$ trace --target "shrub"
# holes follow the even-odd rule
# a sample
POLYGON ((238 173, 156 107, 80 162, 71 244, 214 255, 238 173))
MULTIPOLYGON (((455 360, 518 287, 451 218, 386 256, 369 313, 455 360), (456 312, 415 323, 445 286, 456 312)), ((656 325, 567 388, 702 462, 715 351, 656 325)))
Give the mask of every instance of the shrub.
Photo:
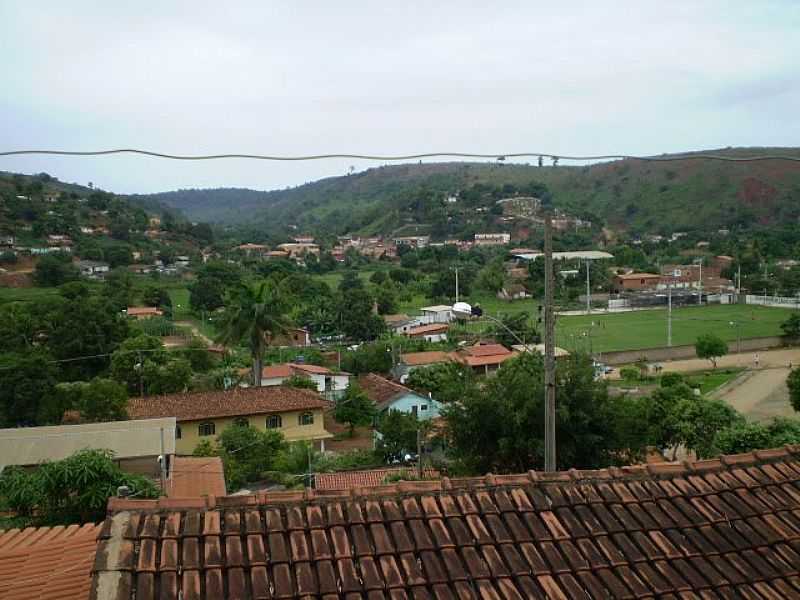
POLYGON ((661 387, 670 387, 678 385, 684 382, 684 378, 681 373, 673 372, 664 373, 661 377, 660 382, 661 387))
POLYGON ((623 380, 629 382, 637 381, 640 377, 640 373, 639 369, 632 367, 624 367, 620 369, 620 375, 623 380))

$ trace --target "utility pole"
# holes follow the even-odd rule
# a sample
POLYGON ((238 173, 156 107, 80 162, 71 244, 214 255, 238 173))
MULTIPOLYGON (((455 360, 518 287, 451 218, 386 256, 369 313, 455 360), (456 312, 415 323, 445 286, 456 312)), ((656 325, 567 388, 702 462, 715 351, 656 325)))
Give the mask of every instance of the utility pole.
POLYGON ((554 289, 552 243, 552 217, 549 209, 545 212, 544 235, 545 289, 545 307, 544 311, 545 331, 544 381, 545 387, 545 471, 550 472, 556 471, 556 456, 555 421, 556 417, 555 404, 555 353, 554 344, 555 330, 553 305, 554 301, 554 289))
POLYGON ((586 262, 586 300, 587 314, 591 314, 591 303, 590 270, 590 263, 588 259, 586 262))
POLYGON ((459 283, 458 272, 458 268, 456 265, 455 270, 455 300, 457 304, 459 301, 459 283))
POLYGON ((672 346, 672 300, 671 295, 672 283, 671 279, 668 279, 667 287, 668 291, 668 308, 667 331, 667 346, 670 347, 672 346))
POLYGON ((144 367, 142 355, 141 351, 138 351, 138 361, 139 381, 139 385, 140 397, 144 397, 143 372, 144 367))
POLYGON ((701 257, 699 264, 699 289, 698 304, 702 306, 702 293, 703 289, 702 270, 702 259, 701 257))
POLYGON ((161 458, 160 465, 160 475, 161 489, 163 493, 166 493, 166 462, 167 458, 165 454, 164 435, 164 430, 163 426, 160 430, 160 454, 161 458))
POLYGON ((417 445, 417 471, 418 479, 422 480, 423 475, 422 456, 422 430, 421 423, 417 423, 417 433, 416 437, 417 445))

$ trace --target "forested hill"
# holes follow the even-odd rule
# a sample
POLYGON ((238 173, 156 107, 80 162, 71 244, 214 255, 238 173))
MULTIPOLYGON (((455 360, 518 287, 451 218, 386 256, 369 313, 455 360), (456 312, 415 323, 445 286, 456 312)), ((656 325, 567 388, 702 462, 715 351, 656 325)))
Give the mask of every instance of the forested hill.
MULTIPOLYGON (((330 232, 390 233, 420 216, 407 208, 422 200, 476 189, 491 192, 490 197, 522 191, 536 181, 550 187, 557 206, 619 228, 637 231, 688 230, 795 222, 800 216, 800 163, 774 160, 740 163, 705 160, 680 160, 665 162, 622 160, 586 166, 537 166, 533 164, 431 163, 381 166, 350 175, 324 179, 293 188, 264 192, 245 189, 184 190, 135 197, 140 200, 149 198, 181 210, 191 219, 236 224, 262 223, 268 229, 293 224, 311 230, 324 228, 330 232)), ((736 148, 708 152, 733 156, 779 154, 800 157, 800 148, 736 148)))

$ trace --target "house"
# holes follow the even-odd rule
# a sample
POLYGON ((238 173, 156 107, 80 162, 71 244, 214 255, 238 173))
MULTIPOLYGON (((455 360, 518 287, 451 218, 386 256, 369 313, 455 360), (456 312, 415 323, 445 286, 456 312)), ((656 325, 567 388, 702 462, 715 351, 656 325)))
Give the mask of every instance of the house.
POLYGON ((157 307, 127 307, 126 312, 127 316, 140 320, 146 319, 154 317, 163 316, 163 311, 157 307))
MULTIPOLYGON (((360 488, 377 486, 387 483, 387 479, 402 477, 415 479, 417 475, 417 469, 413 467, 393 467, 391 468, 375 469, 360 471, 343 471, 331 473, 315 473, 314 478, 314 489, 321 490, 351 490, 360 488)), ((426 466, 423 470, 423 480, 439 479, 441 474, 435 469, 426 466)))
POLYGON ((528 298, 531 296, 523 285, 516 283, 511 283, 503 286, 501 290, 497 292, 497 298, 508 301, 528 298))
POLYGON ((175 257, 174 264, 176 267, 183 268, 187 268, 190 263, 190 257, 186 255, 180 255, 175 257))
POLYGON ((448 323, 452 321, 454 317, 451 305, 435 305, 420 308, 422 315, 419 319, 421 324, 440 323, 448 323))
POLYGON ((114 452, 115 461, 123 471, 156 477, 161 469, 157 460, 158 455, 165 455, 168 465, 175 452, 176 419, 168 416, 143 420, 33 427, 0 430, 0 471, 9 466, 32 467, 46 461, 61 460, 84 448, 107 449, 114 452))
POLYGON ((293 363, 283 363, 267 366, 262 369, 262 386, 274 386, 281 385, 285 380, 295 376, 304 377, 310 379, 316 383, 318 392, 329 400, 333 400, 341 396, 349 386, 350 374, 345 372, 335 372, 325 367, 316 365, 293 363))
POLYGON ((259 244, 249 243, 238 245, 237 249, 244 254, 249 257, 254 256, 259 257, 263 257, 270 250, 267 246, 259 244))
POLYGON ((89 600, 92 581, 92 571, 97 551, 97 539, 102 529, 100 524, 89 523, 81 526, 76 524, 67 526, 12 528, 0 530, 0 598, 7 600, 89 600))
MULTIPOLYGON (((544 356, 545 352, 545 348, 544 344, 528 344, 524 345, 520 344, 512 345, 512 349, 518 352, 526 352, 537 353, 544 356)), ((556 346, 554 349, 554 356, 556 360, 568 357, 571 354, 566 350, 556 346)))
POLYGON ((67 246, 71 246, 73 243, 70 237, 66 235, 56 234, 52 234, 47 236, 47 242, 49 246, 61 246, 59 247, 67 246))
POLYGON ((365 393, 375 404, 380 413, 391 411, 396 411, 414 414, 419 420, 426 420, 438 417, 442 407, 440 403, 430 397, 418 393, 402 385, 375 374, 371 373, 358 377, 358 384, 365 393))
POLYGON ((634 273, 616 275, 613 279, 612 286, 617 292, 630 291, 636 291, 648 289, 656 289, 661 281, 661 275, 650 273, 632 272, 634 273))
POLYGON ((392 369, 392 375, 402 383, 404 383, 412 371, 417 368, 421 368, 453 361, 453 357, 450 353, 442 351, 426 351, 424 352, 418 352, 401 354, 399 363, 392 369))
POLYGON ((267 259, 288 259, 290 255, 289 252, 281 250, 272 250, 274 251, 269 251, 263 254, 263 257, 267 259))
POLYGON ((402 335, 414 339, 423 339, 429 342, 438 342, 447 340, 448 325, 445 323, 432 323, 430 324, 413 326, 402 332, 402 335))
POLYGON ((312 236, 296 236, 291 239, 296 243, 299 244, 315 245, 315 238, 312 236))
POLYGON ((318 245, 313 243, 298 243, 286 243, 278 245, 277 249, 286 253, 287 253, 288 257, 299 262, 308 254, 313 254, 318 256, 320 252, 320 249, 318 245))
POLYGON ((78 267, 82 276, 93 279, 102 279, 110 270, 110 266, 107 262, 88 260, 80 260, 78 263, 78 267))
POLYGON ((663 600, 740 598, 778 600, 798 597, 800 470, 797 445, 713 459, 548 473, 538 471, 425 481, 410 481, 344 490, 269 490, 247 495, 177 501, 173 499, 110 498, 105 523, 100 532, 90 585, 92 600, 143 598, 238 598, 503 599, 658 598, 663 600))
POLYGON ((16 243, 16 239, 14 235, 0 235, 0 247, 7 248, 13 248, 16 243))
POLYGON ((506 233, 483 233, 474 235, 474 242, 476 246, 492 246, 505 245, 510 243, 510 234, 506 233))
POLYGON ((167 497, 174 498, 197 498, 205 496, 225 496, 227 492, 224 475, 224 467, 220 456, 202 457, 191 457, 179 456, 174 458, 166 479, 165 489, 167 497))
POLYGON ((451 354, 455 360, 470 367, 478 374, 488 374, 496 370, 505 361, 517 356, 517 353, 510 350, 499 344, 487 344, 479 342, 471 346, 466 346, 451 354))
POLYGON ((271 341, 271 344, 275 346, 290 347, 306 347, 312 344, 310 332, 304 328, 288 328, 284 333, 274 337, 271 341))
POLYGON ((412 318, 405 314, 397 314, 395 315, 383 315, 384 322, 388 330, 398 335, 405 333, 410 329, 421 324, 418 318, 412 318))
POLYGON ((414 248, 424 248, 430 243, 430 236, 424 235, 420 236, 401 236, 393 239, 395 246, 408 246, 414 248))
POLYGON ((225 391, 196 392, 129 399, 128 412, 131 419, 145 419, 171 416, 176 419, 176 454, 189 456, 203 439, 212 440, 226 428, 234 425, 247 424, 261 430, 279 430, 288 441, 307 440, 319 443, 324 451, 324 441, 332 436, 323 427, 323 410, 330 405, 315 392, 309 390, 277 386, 255 388, 235 388, 225 391))

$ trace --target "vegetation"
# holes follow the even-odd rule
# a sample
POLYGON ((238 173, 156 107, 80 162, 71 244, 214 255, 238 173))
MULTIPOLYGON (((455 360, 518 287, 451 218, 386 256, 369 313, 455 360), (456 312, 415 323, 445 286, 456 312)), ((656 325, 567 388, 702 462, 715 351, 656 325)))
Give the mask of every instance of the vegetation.
POLYGON ((790 402, 795 411, 800 412, 800 367, 792 369, 787 379, 787 386, 789 390, 790 402))
POLYGON ((356 381, 352 381, 342 397, 337 400, 334 412, 334 417, 337 422, 349 424, 349 436, 352 437, 355 427, 360 426, 365 426, 371 424, 376 414, 376 408, 374 404, 360 387, 356 381))
POLYGON ((113 459, 113 454, 107 450, 82 450, 63 460, 43 463, 33 470, 26 470, 15 467, 6 468, 0 476, 0 504, 37 524, 62 525, 77 523, 99 522, 104 518, 108 498, 117 494, 118 487, 125 486, 138 498, 154 498, 158 496, 158 490, 154 483, 146 477, 123 472, 113 459))
POLYGON ((728 353, 728 347, 724 340, 715 334, 707 333, 698 337, 695 343, 695 350, 698 357, 708 359, 712 364, 714 369, 717 367, 717 359, 728 353))

